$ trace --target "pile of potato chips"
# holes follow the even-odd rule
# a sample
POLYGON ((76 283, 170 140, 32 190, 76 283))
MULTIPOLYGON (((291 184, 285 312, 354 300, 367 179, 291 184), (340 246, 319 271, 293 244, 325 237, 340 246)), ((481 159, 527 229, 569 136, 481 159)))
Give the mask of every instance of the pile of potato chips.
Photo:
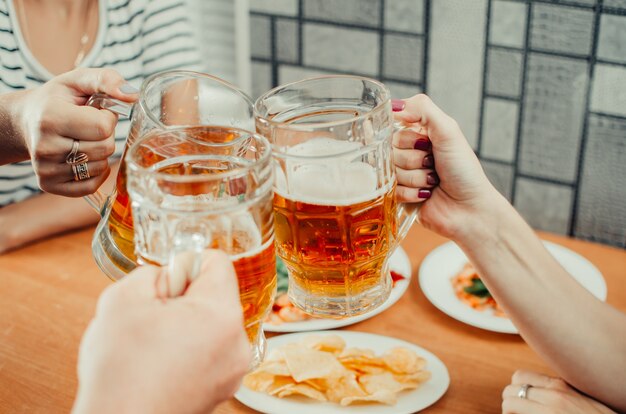
POLYGON ((396 403, 398 393, 404 390, 417 388, 431 377, 430 371, 424 370, 425 360, 409 349, 403 348, 394 348, 377 357, 371 349, 347 348, 343 339, 337 335, 319 336, 310 335, 301 342, 287 344, 272 351, 258 368, 244 378, 243 384, 253 390, 282 398, 291 395, 302 395, 318 401, 329 401, 345 406, 358 402, 378 402, 392 405, 396 403))

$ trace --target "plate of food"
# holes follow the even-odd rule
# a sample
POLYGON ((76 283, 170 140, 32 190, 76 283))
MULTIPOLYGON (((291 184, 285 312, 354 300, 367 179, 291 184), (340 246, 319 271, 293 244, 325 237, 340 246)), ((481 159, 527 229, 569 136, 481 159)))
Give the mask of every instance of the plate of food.
MULTIPOLYGON (((517 334, 518 330, 500 308, 483 283, 473 267, 461 249, 454 242, 448 242, 432 250, 421 264, 419 272, 419 281, 422 291, 432 304, 451 317, 473 326, 496 332, 517 334)), ((584 287, 600 300, 606 301, 607 289, 603 276, 593 264, 583 257, 567 248, 551 242, 543 241, 546 248, 563 267, 584 287)))
POLYGON ((277 257, 277 273, 278 281, 277 294, 274 305, 263 326, 264 331, 284 333, 289 332, 300 332, 333 329, 353 324, 370 318, 386 310, 398 301, 407 290, 410 282, 411 272, 411 266, 408 256, 402 248, 398 247, 389 259, 390 274, 393 281, 393 287, 388 299, 379 307, 361 315, 340 319, 315 318, 305 313, 291 304, 287 296, 288 272, 277 257))
POLYGON ((236 399, 251 408, 267 414, 348 414, 352 413, 401 414, 415 413, 433 404, 443 396, 449 386, 450 378, 446 367, 440 359, 430 352, 414 344, 394 338, 366 333, 347 331, 318 331, 277 336, 269 339, 266 358, 259 367, 244 377, 243 384, 235 395, 236 399))

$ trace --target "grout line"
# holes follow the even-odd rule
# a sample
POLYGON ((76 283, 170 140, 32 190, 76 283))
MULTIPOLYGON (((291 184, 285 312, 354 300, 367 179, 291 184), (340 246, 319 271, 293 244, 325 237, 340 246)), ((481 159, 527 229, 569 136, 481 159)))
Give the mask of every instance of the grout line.
POLYGON ((424 94, 428 93, 427 87, 428 85, 427 79, 428 75, 429 49, 430 31, 430 22, 431 0, 424 0, 424 14, 423 31, 424 35, 423 46, 423 56, 422 79, 422 89, 424 94))
POLYGON ((476 145, 476 153, 479 158, 482 150, 483 138, 483 133, 484 129, 483 126, 485 114, 485 100, 487 92, 487 82, 489 67, 488 58, 489 54, 490 27, 492 7, 492 0, 487 0, 487 11, 485 27, 485 40, 483 44, 484 48, 483 55, 483 73, 482 80, 481 103, 479 112, 477 144, 476 145))
POLYGON ((600 26, 600 20, 603 0, 598 0, 598 6, 595 11, 594 22, 594 28, 592 40, 592 46, 589 65, 589 73, 585 99, 585 114, 583 120, 583 124, 581 132, 581 139, 578 154, 576 176, 575 180, 576 186, 574 189, 570 219, 568 227, 568 234, 574 237, 576 223, 578 218, 579 200, 581 183, 584 169, 584 161, 588 138, 592 82, 594 78, 597 51, 600 26))

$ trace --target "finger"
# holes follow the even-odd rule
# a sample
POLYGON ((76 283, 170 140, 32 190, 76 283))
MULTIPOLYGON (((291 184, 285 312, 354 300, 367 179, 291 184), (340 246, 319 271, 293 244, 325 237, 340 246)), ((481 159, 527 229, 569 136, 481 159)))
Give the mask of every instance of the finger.
POLYGON ((402 129, 394 134, 393 139, 393 147, 401 149, 416 149, 424 151, 429 151, 431 146, 430 141, 427 135, 421 134, 411 129, 402 129))
MULTIPOLYGON (((533 386, 528 388, 526 395, 526 399, 533 401, 549 406, 557 406, 561 405, 566 397, 566 394, 560 390, 535 387, 533 386)), ((510 398, 519 398, 518 393, 521 386, 510 384, 503 390, 502 397, 503 399, 510 398)))
POLYGON ((549 408, 539 403, 527 399, 523 399, 516 397, 510 397, 503 400, 502 405, 502 414, 550 414, 552 413, 549 408))
POLYGON ((428 169, 405 170, 401 168, 396 168, 397 181, 399 185, 414 188, 431 188, 439 183, 439 179, 437 174, 434 170, 428 169))
MULTIPOLYGON (((46 180, 52 183, 60 183, 75 182, 74 173, 72 166, 66 163, 42 162, 38 164, 37 174, 41 180, 46 180)), ((109 167, 108 161, 106 160, 91 161, 87 162, 87 167, 91 177, 95 177, 105 173, 109 167)))
POLYGON ((53 118, 47 123, 49 131, 44 132, 52 132, 64 137, 86 141, 96 141, 105 140, 114 134, 117 123, 117 116, 109 110, 99 109, 89 106, 77 106, 69 103, 56 107, 49 116, 53 118))
POLYGON ((454 136, 464 140, 463 135, 457 133, 461 131, 455 121, 443 112, 440 108, 436 106, 428 96, 423 94, 419 94, 404 100, 405 106, 404 110, 394 113, 394 118, 406 124, 419 124, 432 141, 436 140, 440 137, 447 137, 454 136), (454 131, 458 134, 450 135, 454 131))
POLYGON ((203 254, 202 262, 198 276, 191 282, 185 293, 184 297, 191 299, 200 299, 201 301, 214 300, 222 300, 232 304, 239 304, 239 292, 237 276, 231 260, 224 252, 216 250, 206 250, 203 254))
POLYGON ((84 180, 59 183, 52 183, 45 180, 39 180, 39 186, 44 191, 53 194, 62 195, 68 197, 80 197, 92 194, 101 186, 110 174, 111 169, 107 166, 105 170, 100 175, 84 180))
POLYGON ((511 383, 515 385, 528 384, 537 387, 557 389, 569 389, 568 385, 562 380, 559 378, 552 377, 532 371, 524 370, 517 370, 512 377, 511 383))
POLYGON ((424 201, 432 196, 432 189, 417 189, 398 185, 396 188, 396 201, 403 203, 409 203, 420 202, 424 201))
POLYGON ((115 310, 124 309, 131 303, 152 302, 156 296, 156 291, 155 286, 158 276, 161 271, 160 267, 148 265, 138 267, 123 278, 106 288, 99 298, 96 309, 96 314, 105 313, 115 310))
MULTIPOLYGON (((393 148, 394 164, 398 167, 402 168, 406 170, 413 170, 422 168, 426 165, 425 158, 430 154, 426 152, 418 150, 410 149, 401 149, 393 148)), ((432 156, 430 159, 432 160, 432 156)))
POLYGON ((87 97, 97 93, 102 93, 108 95, 112 98, 122 100, 126 102, 134 102, 137 98, 138 90, 130 86, 119 73, 114 70, 105 68, 79 68, 61 75, 59 79, 62 83, 76 91, 81 97, 87 97), (131 93, 124 93, 126 91, 131 93))

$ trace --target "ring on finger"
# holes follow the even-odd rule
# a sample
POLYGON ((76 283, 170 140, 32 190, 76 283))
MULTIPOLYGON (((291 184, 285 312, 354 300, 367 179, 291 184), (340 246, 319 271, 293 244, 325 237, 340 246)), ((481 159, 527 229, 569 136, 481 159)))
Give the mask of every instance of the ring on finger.
POLYGON ((66 163, 70 164, 71 163, 72 163, 76 156, 78 152, 80 141, 76 140, 73 140, 71 149, 69 153, 66 157, 66 163))
POLYGON ((83 163, 72 164, 72 168, 74 175, 74 180, 76 181, 80 181, 85 180, 90 178, 87 162, 81 162, 83 163))
POLYGON ((528 394, 528 390, 533 386, 529 384, 522 384, 517 394, 517 397, 521 399, 527 399, 528 394))

